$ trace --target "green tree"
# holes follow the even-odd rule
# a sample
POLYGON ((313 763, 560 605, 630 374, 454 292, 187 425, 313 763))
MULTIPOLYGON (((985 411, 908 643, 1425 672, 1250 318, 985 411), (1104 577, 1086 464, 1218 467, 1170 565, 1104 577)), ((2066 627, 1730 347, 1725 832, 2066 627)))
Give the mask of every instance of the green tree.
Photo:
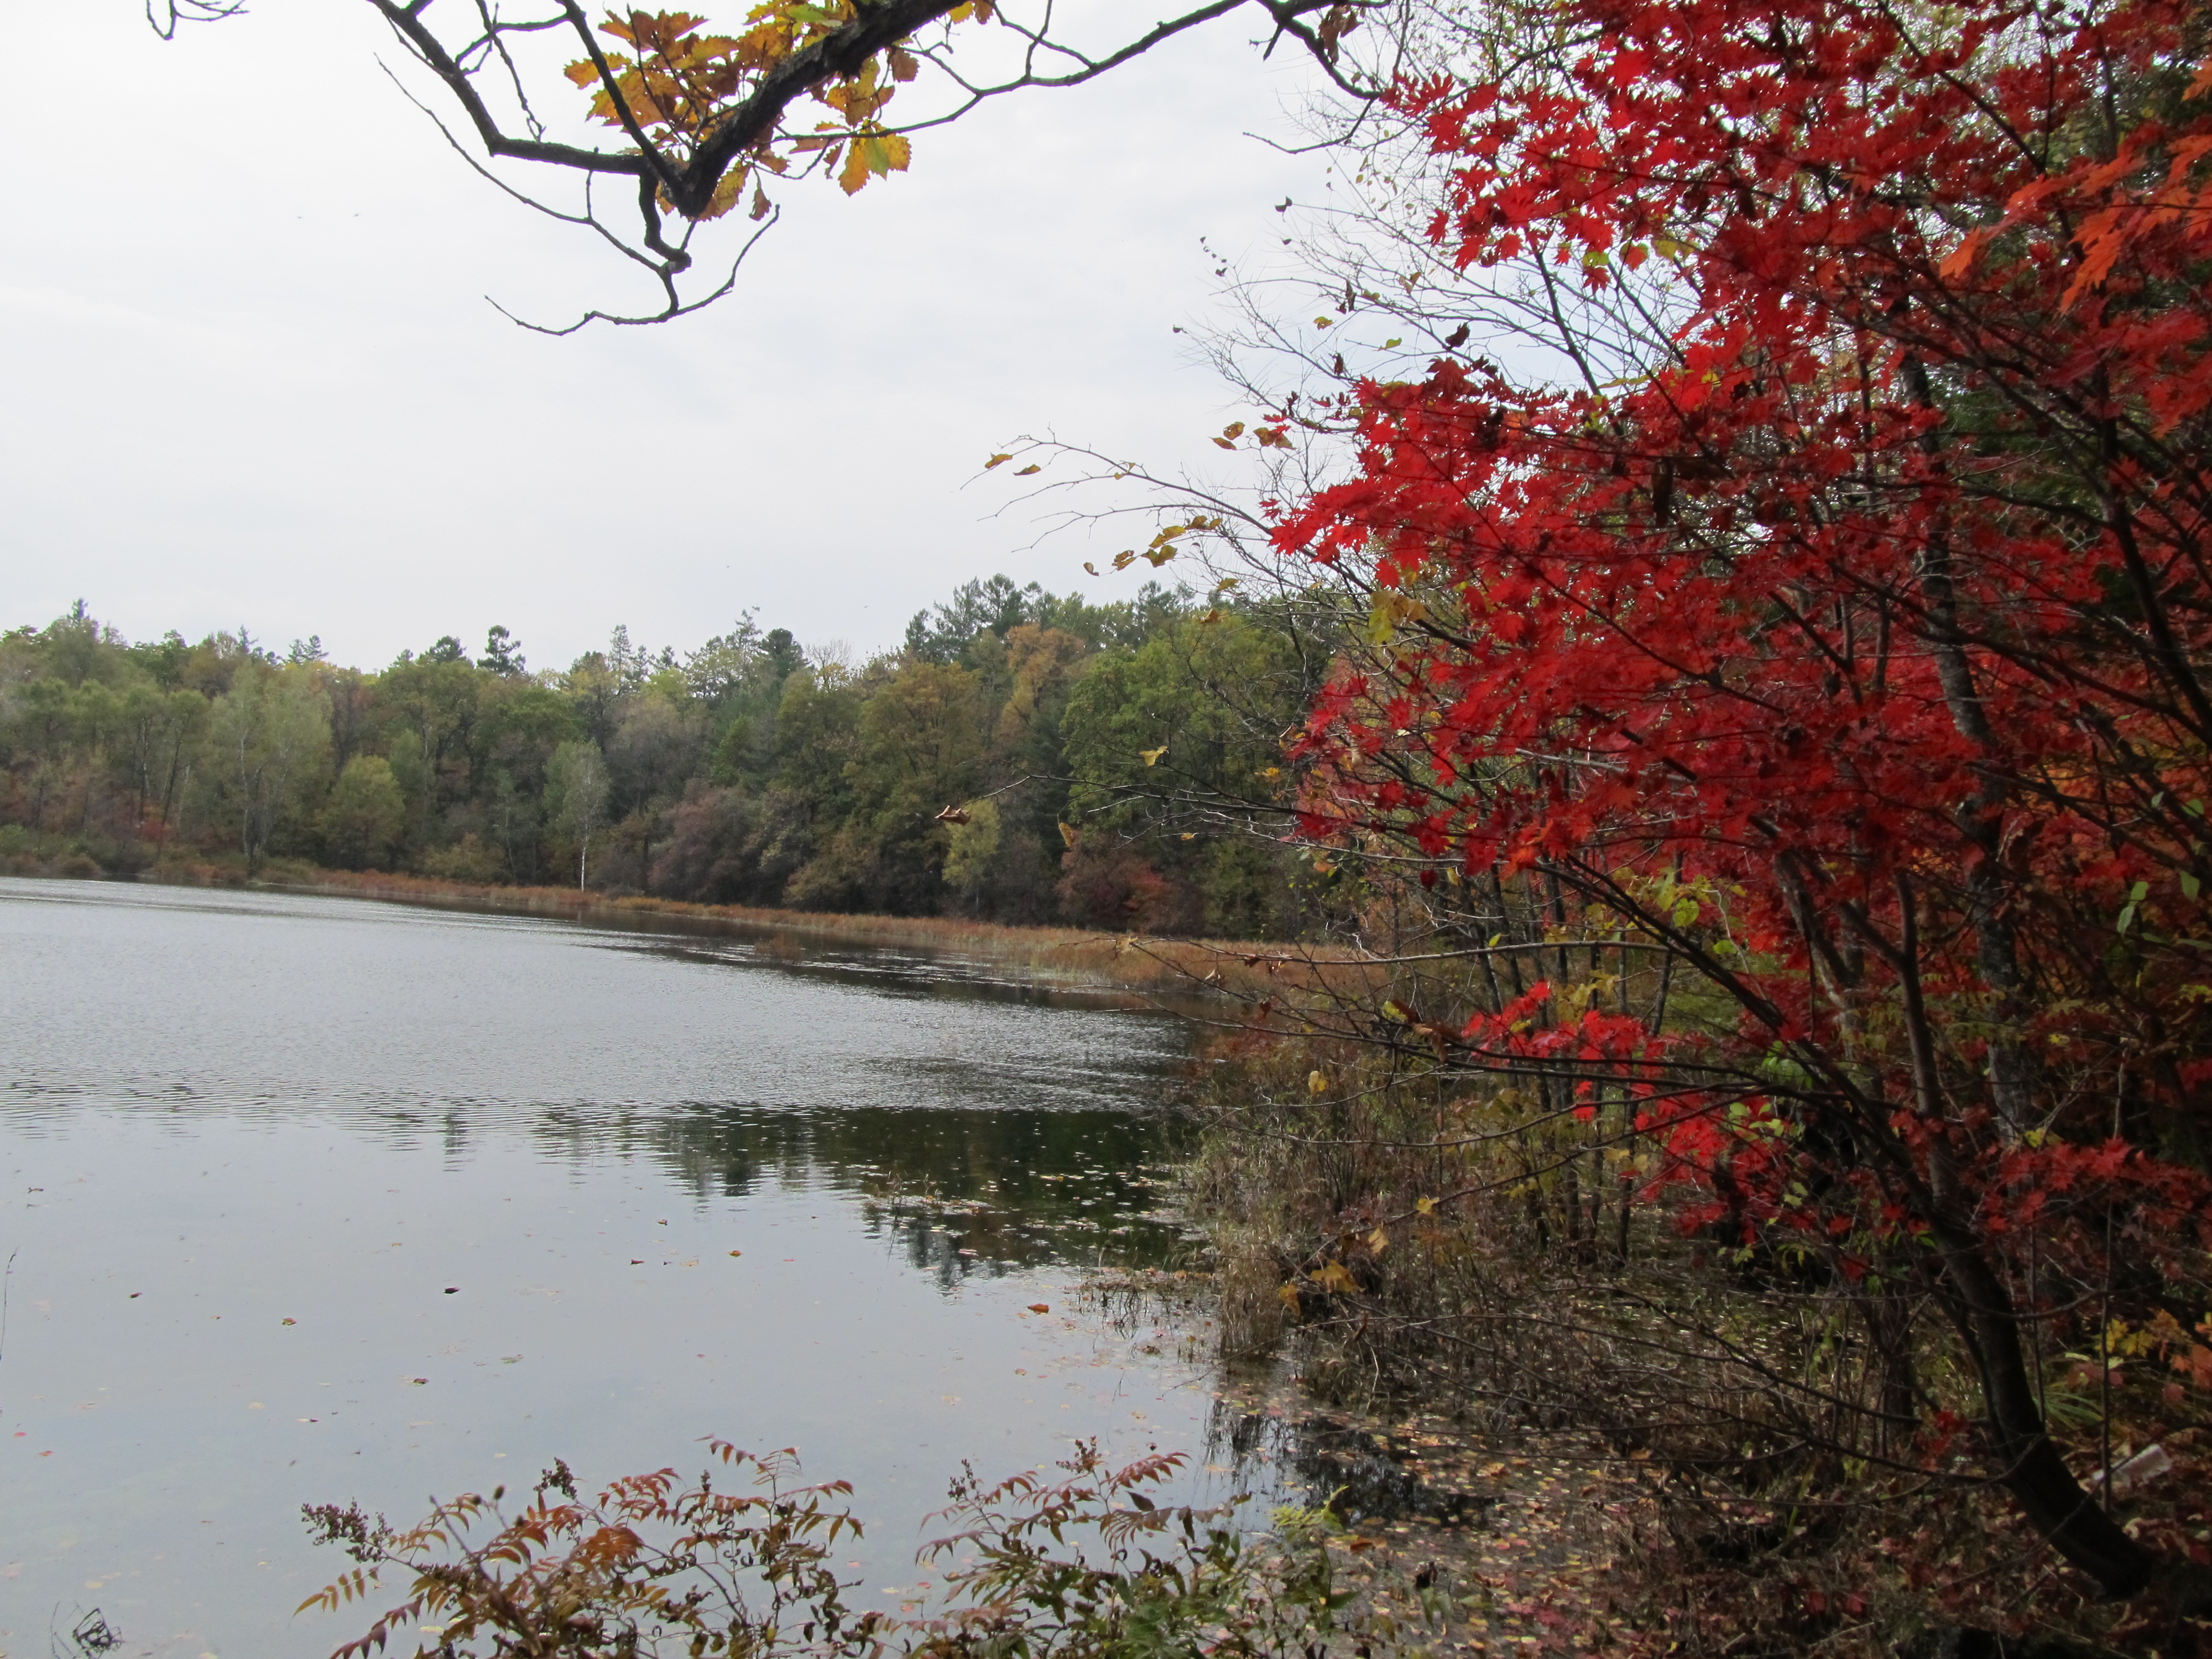
POLYGON ((483 681, 492 678, 474 668, 453 637, 446 635, 420 658, 404 656, 378 678, 375 701, 386 720, 387 753, 410 799, 414 843, 425 851, 440 839, 438 823, 443 810, 469 793, 472 734, 483 681))
POLYGON ((156 842, 166 841, 169 823, 191 748, 206 727, 209 702, 196 693, 180 690, 165 690, 149 678, 133 684, 125 694, 119 713, 120 742, 116 757, 134 794, 133 830, 143 824, 150 808, 156 812, 156 842))
POLYGON ((999 872, 998 862, 1004 836, 1003 817, 997 801, 987 799, 970 802, 963 810, 965 821, 950 824, 943 869, 943 880, 971 913, 983 908, 999 872))
POLYGON ((1077 919, 1114 926, 1133 904, 1184 929, 1264 938, 1297 927, 1290 865, 1280 848, 1283 733, 1296 725, 1310 690, 1297 637, 1271 613, 1223 609, 1173 622, 1133 651, 1097 657, 1069 695, 1060 730, 1068 768, 1075 781, 1068 799, 1069 820, 1080 830, 1068 853, 1065 891, 1077 919), (1187 896, 1176 904, 1158 896, 1152 883, 1164 881, 1187 896))
POLYGON ((327 752, 329 735, 323 703, 297 671, 289 673, 248 657, 235 666, 229 690, 216 700, 210 717, 205 772, 208 805, 213 817, 234 823, 249 875, 257 872, 275 836, 296 817, 307 787, 313 781, 327 752))
POLYGON ((579 890, 586 887, 590 841, 606 823, 612 783, 604 758, 597 744, 586 738, 560 744, 548 763, 546 801, 550 822, 577 849, 579 890))
POLYGON ((341 866, 352 868, 382 868, 405 828, 408 805, 389 762, 381 757, 360 756, 345 763, 320 817, 325 854, 341 866))

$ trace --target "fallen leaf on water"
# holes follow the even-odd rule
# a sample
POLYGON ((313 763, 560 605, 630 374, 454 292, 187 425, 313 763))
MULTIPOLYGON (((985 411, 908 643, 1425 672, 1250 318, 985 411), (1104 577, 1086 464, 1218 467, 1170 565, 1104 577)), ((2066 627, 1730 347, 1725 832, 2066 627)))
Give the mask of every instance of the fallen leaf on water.
POLYGON ((732 1249, 727 1253, 732 1257, 741 1257, 742 1252, 736 1249, 732 1249))
POLYGON ((443 1293, 449 1295, 459 1293, 459 1287, 445 1287, 443 1293))
POLYGON ((282 1319, 281 1323, 284 1326, 293 1326, 296 1324, 296 1320, 289 1317, 282 1319))
POLYGON ((1028 1310, 1034 1313, 1045 1314, 1050 1311, 1049 1304, 1040 1303, 1029 1305, 1028 1310))

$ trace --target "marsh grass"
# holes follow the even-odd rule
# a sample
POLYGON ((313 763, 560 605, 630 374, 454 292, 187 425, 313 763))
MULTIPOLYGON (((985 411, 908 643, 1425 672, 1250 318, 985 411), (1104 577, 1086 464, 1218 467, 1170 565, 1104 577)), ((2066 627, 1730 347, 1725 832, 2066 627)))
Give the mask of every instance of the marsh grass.
MULTIPOLYGON (((1294 944, 1176 938, 1060 927, 998 924, 955 917, 908 917, 696 903, 641 895, 606 895, 566 887, 516 886, 407 873, 331 870, 299 861, 272 858, 250 882, 240 866, 175 857, 152 866, 137 879, 182 885, 255 887, 517 915, 552 916, 620 927, 678 929, 754 937, 766 954, 797 960, 809 944, 915 950, 963 957, 1055 981, 1124 989, 1150 996, 1201 1002, 1223 997, 1245 1003, 1285 995, 1353 997, 1382 983, 1382 969, 1328 948, 1294 944)), ((88 860, 63 864, 27 858, 18 873, 97 876, 100 870, 88 860)))
MULTIPOLYGON (((1310 1396, 1357 1413, 1434 1413, 1463 1445, 1547 1455, 1634 1476, 1637 1497, 1599 1527, 1614 1565, 1599 1609, 1574 1615, 1593 1644, 1695 1655, 1887 1654, 1933 1629, 1967 1626, 2049 1652, 2166 1652, 2136 1616, 2100 1605, 2022 1524, 1977 1458, 1971 1430, 1978 1386, 1949 1331, 1914 1294, 1909 1271, 1850 1281, 1798 1255, 1687 1216, 1688 1200, 1654 1182, 1632 1144, 1601 1147, 1574 1116, 1530 1112, 1506 1082, 1444 1077, 1402 1050, 1248 1032, 1220 1040, 1188 1091, 1202 1139, 1187 1176, 1186 1201, 1214 1243, 1218 1328, 1226 1366, 1274 1364, 1310 1396)), ((2196 1498, 2179 1484, 2134 1498, 2150 1525, 2196 1498)), ((2078 1467, 2095 1466, 2094 1423, 2061 1427, 2078 1467)), ((2175 1391, 2145 1370, 2136 1396, 2175 1391)), ((1564 1489, 1547 1495, 1555 1511, 1581 1501, 1564 1489)))

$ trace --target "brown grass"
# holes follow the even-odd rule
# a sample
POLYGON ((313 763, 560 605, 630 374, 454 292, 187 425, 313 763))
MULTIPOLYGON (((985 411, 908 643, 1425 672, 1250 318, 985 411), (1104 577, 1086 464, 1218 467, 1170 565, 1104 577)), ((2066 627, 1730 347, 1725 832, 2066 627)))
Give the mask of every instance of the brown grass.
POLYGON ((349 896, 617 924, 672 923, 702 932, 757 933, 838 944, 923 950, 1154 994, 1201 994, 1218 990, 1248 998, 1280 992, 1285 975, 1302 982, 1311 977, 1304 947, 1285 944, 1167 939, 1063 927, 1012 926, 953 917, 902 917, 698 903, 641 896, 611 896, 562 887, 500 885, 402 873, 331 870, 288 860, 274 862, 253 882, 233 867, 198 861, 163 861, 139 879, 185 885, 241 887, 349 896))

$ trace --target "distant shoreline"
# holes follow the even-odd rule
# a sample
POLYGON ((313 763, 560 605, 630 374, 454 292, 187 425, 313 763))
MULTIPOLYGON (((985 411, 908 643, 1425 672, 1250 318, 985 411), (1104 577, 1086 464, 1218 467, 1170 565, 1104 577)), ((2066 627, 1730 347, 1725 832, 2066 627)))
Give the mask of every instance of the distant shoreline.
POLYGON ((562 887, 504 885, 395 872, 335 871, 280 860, 252 879, 219 865, 196 862, 161 864, 131 875, 94 878, 159 885, 283 891, 379 899, 432 906, 477 908, 507 914, 635 923, 653 920, 687 924, 696 931, 793 934, 828 943, 925 949, 1084 978, 1137 991, 1189 995, 1207 994, 1255 952, 1280 953, 1295 947, 1116 934, 1067 927, 1012 925, 949 917, 904 917, 699 903, 640 895, 605 895, 562 887))

